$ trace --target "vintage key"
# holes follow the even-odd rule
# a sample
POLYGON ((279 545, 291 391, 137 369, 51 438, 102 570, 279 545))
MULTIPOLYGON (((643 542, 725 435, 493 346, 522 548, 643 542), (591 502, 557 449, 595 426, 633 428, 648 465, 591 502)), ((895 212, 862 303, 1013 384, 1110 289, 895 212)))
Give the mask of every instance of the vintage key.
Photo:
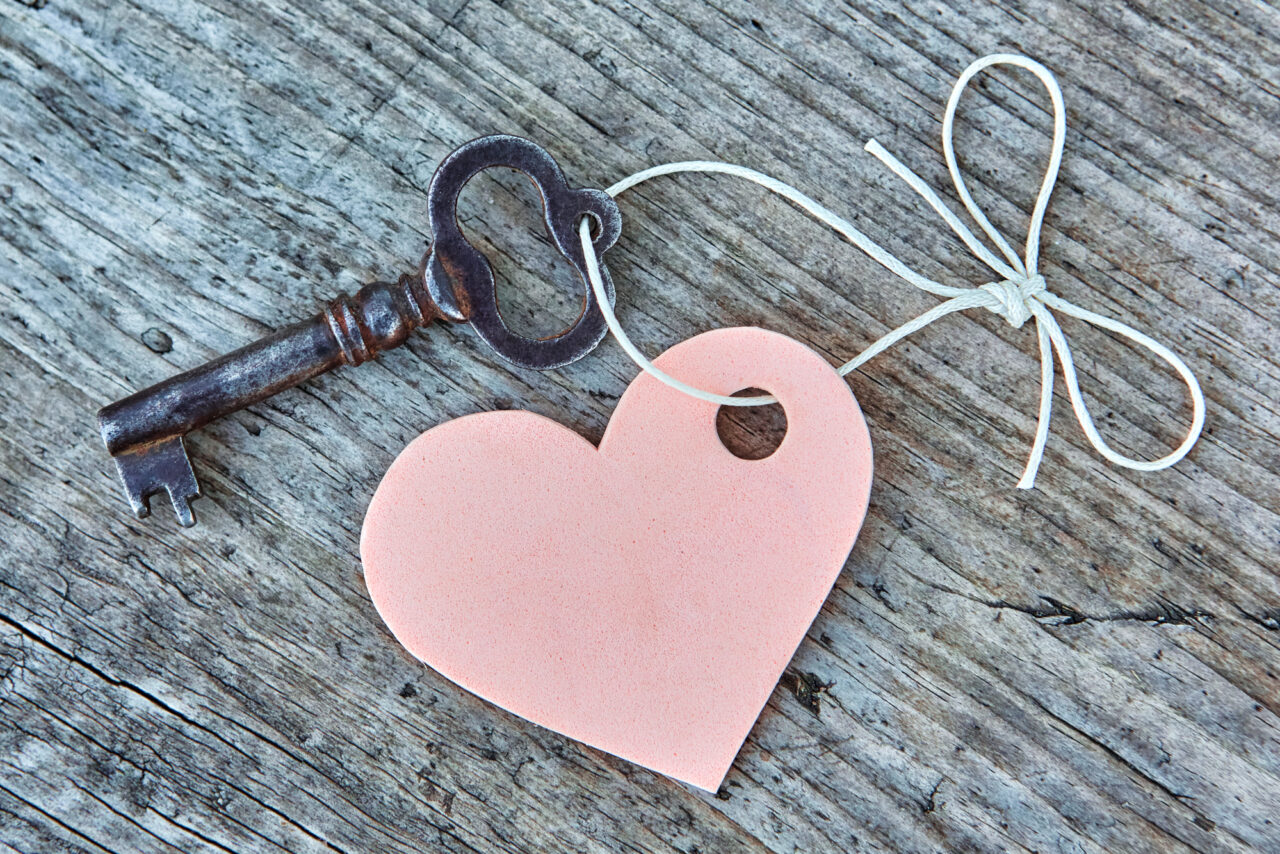
MULTIPOLYGON (((500 135, 477 139, 456 150, 439 165, 427 192, 432 243, 417 273, 402 275, 396 283, 379 282, 337 299, 315 317, 282 329, 254 343, 104 407, 97 413, 101 433, 137 517, 149 515, 149 497, 166 491, 181 525, 195 524, 190 502, 201 494, 184 443, 184 435, 216 419, 341 365, 358 365, 402 343, 413 329, 436 320, 468 322, 499 355, 518 366, 542 370, 566 365, 585 356, 602 340, 607 328, 589 284, 577 227, 584 216, 592 220, 593 243, 599 255, 612 246, 620 233, 620 215, 614 200, 601 190, 569 188, 558 165, 544 149, 519 137, 500 135), (485 257, 465 239, 457 222, 457 199, 464 185, 479 172, 499 165, 524 172, 540 191, 546 228, 558 249, 578 274, 585 291, 582 313, 567 330, 546 339, 529 339, 513 332, 504 324, 497 306, 494 275, 485 257)), ((601 272, 611 300, 614 288, 602 263, 601 272)))

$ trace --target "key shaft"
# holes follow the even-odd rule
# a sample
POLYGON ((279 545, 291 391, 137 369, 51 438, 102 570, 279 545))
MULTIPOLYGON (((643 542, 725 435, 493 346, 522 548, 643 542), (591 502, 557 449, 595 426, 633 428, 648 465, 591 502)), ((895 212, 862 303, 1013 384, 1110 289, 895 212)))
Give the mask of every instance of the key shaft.
POLYGON ((194 523, 188 502, 199 494, 192 475, 189 482, 182 469, 190 470, 180 438, 218 418, 254 404, 341 365, 359 365, 400 344, 416 329, 441 316, 424 288, 421 274, 402 276, 396 283, 374 282, 353 295, 340 297, 315 316, 281 329, 249 345, 135 393, 100 410, 97 418, 106 447, 115 459, 133 509, 140 516, 148 515, 147 493, 167 489, 182 523, 194 523))
POLYGON ((403 342, 411 331, 440 316, 415 278, 407 275, 394 284, 378 282, 365 287, 352 296, 341 296, 314 317, 280 329, 253 343, 135 393, 100 410, 99 425, 108 450, 113 455, 127 449, 191 432, 222 416, 244 408, 341 365, 358 365, 403 342))

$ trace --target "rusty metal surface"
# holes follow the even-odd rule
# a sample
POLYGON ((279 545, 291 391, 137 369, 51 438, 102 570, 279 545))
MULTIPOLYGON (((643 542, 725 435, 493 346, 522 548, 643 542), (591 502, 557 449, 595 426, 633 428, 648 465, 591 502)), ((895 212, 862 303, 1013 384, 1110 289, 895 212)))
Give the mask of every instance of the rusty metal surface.
MULTIPOLYGON (((469 320, 479 335, 502 357, 521 367, 543 370, 570 364, 588 353, 602 340, 608 330, 586 277, 586 266, 576 228, 584 215, 594 219, 593 243, 598 254, 613 246, 619 235, 622 221, 615 201, 601 190, 569 188, 558 165, 542 148, 527 140, 512 136, 487 136, 460 147, 440 164, 428 190, 428 206, 434 243, 426 264, 425 287, 442 314, 450 320, 469 320), (462 189, 478 172, 496 165, 511 166, 528 175, 541 195, 546 228, 560 253, 578 274, 584 293, 583 311, 569 328, 557 335, 540 340, 514 334, 503 322, 497 303, 494 274, 486 258, 465 239, 457 221, 457 202, 462 189)), ((611 279, 602 264, 601 273, 611 300, 614 292, 611 279)))
MULTIPOLYGON (((217 418, 253 404, 343 364, 359 365, 402 343, 414 329, 438 319, 470 323, 499 356, 521 367, 542 370, 564 366, 590 353, 608 331, 588 282, 576 228, 584 216, 592 219, 596 251, 601 254, 614 244, 620 231, 620 216, 615 202, 600 190, 570 188, 554 159, 538 145, 516 136, 498 135, 476 139, 453 152, 438 167, 427 193, 433 243, 416 273, 403 275, 394 283, 378 282, 336 299, 322 312, 194 369, 175 376, 100 409, 98 417, 102 438, 116 465, 128 499, 139 519, 148 515, 150 495, 167 492, 179 522, 188 527, 196 522, 190 503, 200 492, 181 437, 217 418), (525 172, 540 193, 546 227, 557 248, 578 274, 584 293, 582 312, 565 331, 542 340, 513 333, 503 321, 497 303, 494 274, 485 256, 467 241, 457 222, 457 199, 465 184, 482 170, 502 166, 525 172)), ((611 299, 614 288, 603 263, 600 267, 611 299)))

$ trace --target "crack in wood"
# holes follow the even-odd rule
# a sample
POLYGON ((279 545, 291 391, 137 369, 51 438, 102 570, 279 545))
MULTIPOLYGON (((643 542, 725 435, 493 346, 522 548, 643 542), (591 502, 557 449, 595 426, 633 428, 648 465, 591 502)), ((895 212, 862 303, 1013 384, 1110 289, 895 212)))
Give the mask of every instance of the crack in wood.
POLYGON ((1017 604, 1002 600, 979 600, 988 607, 998 609, 1010 609, 1033 617, 1039 620, 1054 621, 1051 625, 1060 626, 1076 625, 1088 622, 1108 623, 1129 622, 1144 623, 1154 627, 1198 625, 1215 618, 1214 614, 1202 608, 1192 606, 1186 607, 1166 601, 1141 609, 1127 609, 1106 613, 1086 613, 1045 594, 1040 597, 1044 604, 1017 604))
POLYGON ((830 688, 834 687, 835 683, 824 681, 814 673, 788 670, 783 675, 780 682, 792 695, 801 706, 816 717, 821 713, 821 696, 828 694, 830 688))

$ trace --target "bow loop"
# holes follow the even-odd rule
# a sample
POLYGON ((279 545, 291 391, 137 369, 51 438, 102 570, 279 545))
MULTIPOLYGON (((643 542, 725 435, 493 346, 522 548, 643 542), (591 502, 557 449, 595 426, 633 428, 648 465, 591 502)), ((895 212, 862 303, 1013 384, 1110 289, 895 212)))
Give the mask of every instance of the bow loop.
POLYGON ((970 215, 1020 274, 1031 276, 1037 273, 1041 229, 1048 202, 1056 183, 1065 145, 1065 107, 1061 90, 1052 73, 1043 65, 1025 56, 1006 54, 993 54, 973 62, 958 78, 949 98, 943 120, 942 138, 944 157, 957 194, 970 215), (1053 108, 1054 130, 1050 156, 1029 224, 1024 259, 1019 259, 1011 247, 974 200, 960 171, 954 151, 954 120, 960 98, 973 78, 988 67, 1002 64, 1013 65, 1031 71, 1042 82, 1049 94, 1053 108))

